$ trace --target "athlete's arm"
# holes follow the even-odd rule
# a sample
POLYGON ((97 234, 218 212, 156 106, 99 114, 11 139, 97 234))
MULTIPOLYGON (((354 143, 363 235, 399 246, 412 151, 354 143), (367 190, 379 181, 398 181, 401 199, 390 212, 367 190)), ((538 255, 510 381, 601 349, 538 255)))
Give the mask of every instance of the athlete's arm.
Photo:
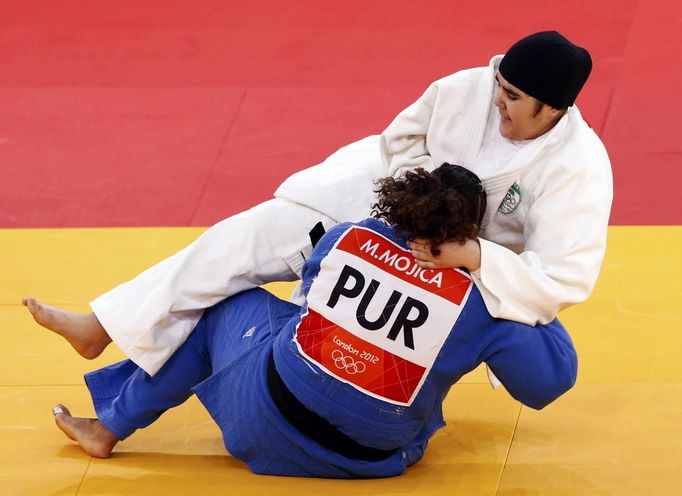
POLYGON ((545 179, 545 186, 530 202, 523 227, 525 241, 522 253, 517 253, 499 244, 480 237, 476 246, 478 250, 473 257, 457 243, 446 243, 441 246, 441 257, 433 256, 426 247, 411 243, 413 253, 425 268, 466 267, 470 270, 492 316, 532 325, 551 322, 562 309, 585 300, 590 295, 597 279, 606 248, 606 236, 612 196, 610 169, 603 163, 609 164, 605 155, 600 161, 596 160, 592 167, 573 167, 568 164, 545 179))
POLYGON ((483 295, 486 305, 493 316, 530 324, 550 322, 562 309, 585 300, 590 295, 598 277, 606 246, 607 229, 612 197, 610 169, 603 165, 609 161, 605 157, 602 162, 595 161, 594 167, 583 167, 574 172, 567 163, 563 176, 569 176, 561 181, 558 173, 548 177, 544 188, 538 194, 530 206, 524 222, 524 252, 517 254, 498 244, 481 239, 481 271, 472 274, 483 295))
POLYGON ((555 400, 574 385, 577 374, 577 356, 571 339, 557 319, 546 325, 530 326, 510 322, 497 324, 496 336, 486 348, 484 360, 513 397, 524 404, 535 409, 540 409, 555 400))
POLYGON ((422 167, 427 170, 433 170, 434 165, 428 150, 426 141, 428 128, 431 122, 434 107, 438 93, 438 82, 434 82, 418 100, 401 112, 383 132, 380 139, 381 154, 388 171, 388 176, 396 176, 403 168, 411 168, 422 167))

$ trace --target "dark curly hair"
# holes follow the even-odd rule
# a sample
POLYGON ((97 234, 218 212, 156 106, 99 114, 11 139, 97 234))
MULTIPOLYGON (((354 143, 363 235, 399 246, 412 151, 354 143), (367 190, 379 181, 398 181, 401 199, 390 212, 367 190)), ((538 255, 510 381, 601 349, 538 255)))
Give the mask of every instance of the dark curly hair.
POLYGON ((460 166, 445 163, 430 173, 421 168, 409 171, 399 178, 385 178, 377 181, 375 191, 378 195, 378 202, 372 205, 372 216, 397 225, 398 233, 406 233, 412 238, 425 238, 431 241, 431 253, 436 256, 440 253, 436 247, 446 241, 463 242, 478 235, 480 225, 486 206, 486 194, 479 178, 472 172, 460 166))

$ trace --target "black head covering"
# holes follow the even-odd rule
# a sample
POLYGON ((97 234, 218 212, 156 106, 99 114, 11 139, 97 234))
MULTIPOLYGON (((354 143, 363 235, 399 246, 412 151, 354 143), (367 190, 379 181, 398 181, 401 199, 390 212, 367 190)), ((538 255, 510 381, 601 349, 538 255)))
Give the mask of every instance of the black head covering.
POLYGON ((556 31, 545 31, 530 35, 513 44, 500 63, 499 72, 507 81, 527 94, 557 109, 564 109, 572 105, 587 79, 592 69, 592 60, 587 50, 572 43, 556 31))

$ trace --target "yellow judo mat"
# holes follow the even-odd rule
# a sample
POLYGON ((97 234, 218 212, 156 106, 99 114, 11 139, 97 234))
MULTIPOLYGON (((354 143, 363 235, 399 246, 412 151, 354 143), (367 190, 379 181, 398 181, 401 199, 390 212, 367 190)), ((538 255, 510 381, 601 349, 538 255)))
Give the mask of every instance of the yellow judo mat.
MULTIPOLYGON (((225 453, 217 426, 194 398, 163 416, 158 422, 118 444, 111 460, 91 459, 54 426, 51 407, 63 401, 77 417, 94 415, 81 374, 122 358, 122 354, 111 345, 99 359, 88 362, 77 355, 62 339, 35 325, 19 301, 22 296, 34 296, 50 304, 87 312, 87 301, 189 243, 202 231, 197 228, 73 229, 0 229, 0 325, 2 353, 0 363, 0 495, 257 495, 528 495, 682 495, 682 361, 682 226, 670 227, 610 227, 608 251, 595 292, 589 301, 559 315, 575 341, 580 361, 577 386, 540 413, 520 405, 501 388, 493 391, 480 367, 454 386, 444 405, 447 426, 434 436, 424 459, 401 477, 379 480, 343 481, 253 476, 244 465, 225 453)), ((267 288, 285 298, 292 289, 291 284, 274 284, 267 288)))

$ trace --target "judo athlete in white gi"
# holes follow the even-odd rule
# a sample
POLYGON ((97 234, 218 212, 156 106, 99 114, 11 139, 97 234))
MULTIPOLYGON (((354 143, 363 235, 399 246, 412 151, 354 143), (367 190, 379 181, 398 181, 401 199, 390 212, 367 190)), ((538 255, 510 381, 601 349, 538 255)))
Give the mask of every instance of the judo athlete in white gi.
POLYGON ((339 222, 365 219, 374 200, 373 182, 380 177, 395 177, 418 166, 429 170, 444 162, 460 164, 479 175, 488 193, 488 204, 478 238, 462 244, 445 243, 436 257, 418 240, 410 246, 422 267, 467 267, 491 315, 531 325, 551 322, 562 308, 586 300, 595 284, 605 250, 607 227, 612 198, 612 179, 609 158, 600 140, 582 117, 574 102, 593 66, 588 52, 555 32, 541 32, 514 43, 505 56, 495 56, 486 67, 463 70, 433 83, 419 99, 398 115, 381 135, 369 137, 337 151, 321 164, 292 175, 275 191, 275 198, 213 226, 189 247, 90 303, 94 314, 80 315, 50 308, 30 298, 24 301, 39 323, 64 335, 82 356, 96 357, 112 339, 127 356, 153 376, 195 327, 204 309, 233 294, 274 280, 296 280, 312 248, 308 232, 321 221, 326 229, 339 222))
POLYGON ((54 408, 57 424, 93 456, 108 457, 115 443, 154 421, 167 409, 184 402, 194 391, 222 430, 226 448, 258 474, 343 478, 396 476, 421 459, 430 437, 444 424, 441 405, 450 388, 460 377, 485 361, 515 398, 534 408, 542 408, 571 387, 576 379, 577 358, 568 334, 557 320, 535 327, 491 317, 469 272, 458 269, 423 269, 406 246, 409 236, 418 235, 439 244, 446 240, 461 241, 476 236, 486 197, 477 176, 460 167, 445 165, 430 173, 420 170, 384 180, 378 208, 380 217, 396 224, 372 218, 331 228, 321 239, 303 267, 302 289, 306 301, 302 307, 279 299, 262 289, 252 289, 234 296, 207 310, 187 340, 152 378, 129 359, 85 376, 99 419, 75 418, 62 404, 54 408))

